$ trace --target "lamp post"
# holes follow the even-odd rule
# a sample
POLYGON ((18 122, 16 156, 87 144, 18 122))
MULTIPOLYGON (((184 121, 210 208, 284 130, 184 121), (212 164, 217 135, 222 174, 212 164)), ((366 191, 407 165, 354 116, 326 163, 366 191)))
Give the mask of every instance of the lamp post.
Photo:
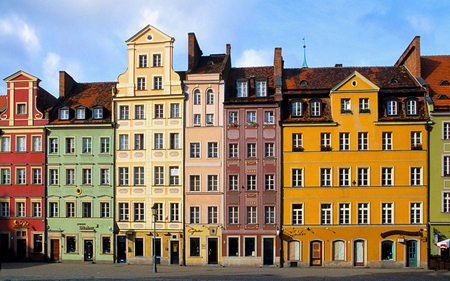
POLYGON ((156 258, 155 240, 156 234, 156 222, 157 212, 157 208, 156 204, 153 204, 152 208, 151 206, 152 212, 154 223, 153 241, 152 243, 153 253, 153 273, 157 273, 156 258))

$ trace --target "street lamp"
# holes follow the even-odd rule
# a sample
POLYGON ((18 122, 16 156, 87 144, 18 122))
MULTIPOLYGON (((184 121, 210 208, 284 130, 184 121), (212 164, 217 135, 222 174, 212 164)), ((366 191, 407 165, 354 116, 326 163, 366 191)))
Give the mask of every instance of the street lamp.
POLYGON ((156 234, 156 225, 157 209, 157 205, 155 204, 154 203, 152 207, 151 207, 154 223, 153 241, 152 243, 153 253, 153 273, 157 273, 156 258, 155 240, 156 234))

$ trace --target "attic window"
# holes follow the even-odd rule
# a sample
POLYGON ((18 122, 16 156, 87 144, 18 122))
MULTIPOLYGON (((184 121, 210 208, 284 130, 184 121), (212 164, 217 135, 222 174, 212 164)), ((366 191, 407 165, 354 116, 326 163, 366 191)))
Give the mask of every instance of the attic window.
POLYGON ((214 62, 213 61, 209 61, 208 60, 207 65, 214 65, 214 62))
POLYGON ((308 85, 307 81, 306 80, 302 80, 300 83, 300 85, 308 85))
POLYGON ((359 84, 358 83, 356 80, 353 80, 351 83, 352 86, 355 87, 359 84))
POLYGON ((450 98, 445 95, 439 95, 437 99, 440 100, 447 100, 450 98))
POLYGON ((59 120, 68 120, 69 118, 69 109, 67 108, 62 108, 60 109, 59 110, 59 120))
POLYGON ((154 38, 153 37, 150 33, 147 37, 147 40, 150 41, 154 38))
POLYGON ((84 120, 86 117, 86 111, 84 107, 81 107, 76 109, 76 113, 75 118, 78 120, 84 120))
POLYGON ((448 80, 442 80, 439 84, 439 86, 449 86, 450 84, 448 80))
POLYGON ((398 84, 399 83, 397 79, 396 80, 395 78, 391 80, 390 83, 393 84, 398 84))
POLYGON ((93 108, 93 119, 103 119, 103 107, 99 106, 93 108))

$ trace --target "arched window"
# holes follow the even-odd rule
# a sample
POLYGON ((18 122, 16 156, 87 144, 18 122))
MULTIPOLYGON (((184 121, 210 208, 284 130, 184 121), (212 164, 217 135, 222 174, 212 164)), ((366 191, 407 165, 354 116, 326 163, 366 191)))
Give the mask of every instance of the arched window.
POLYGON ((390 116, 397 115, 398 113, 398 102, 393 100, 391 100, 387 102, 387 115, 390 116))
POLYGON ((411 99, 406 102, 406 114, 409 115, 417 115, 417 101, 411 99))
POLYGON ((333 244, 333 260, 337 261, 341 261, 345 260, 345 245, 344 241, 334 241, 333 244))
POLYGON ((311 102, 311 116, 316 117, 321 115, 321 106, 319 101, 313 101, 315 102, 311 102))
POLYGON ((198 105, 201 104, 201 96, 199 88, 198 90, 197 88, 194 92, 194 105, 198 105))
POLYGON ((212 89, 208 89, 206 95, 207 104, 210 104, 208 105, 214 104, 214 91, 212 89))
POLYGON ((300 102, 293 102, 292 105, 292 116, 302 116, 302 103, 300 102))
POLYGON ((300 260, 300 242, 298 241, 291 241, 289 242, 288 243, 288 260, 293 261, 300 260))
POLYGON ((387 261, 394 260, 394 245, 393 241, 385 240, 387 241, 382 241, 381 248, 381 254, 382 252, 381 258, 383 261, 387 261))

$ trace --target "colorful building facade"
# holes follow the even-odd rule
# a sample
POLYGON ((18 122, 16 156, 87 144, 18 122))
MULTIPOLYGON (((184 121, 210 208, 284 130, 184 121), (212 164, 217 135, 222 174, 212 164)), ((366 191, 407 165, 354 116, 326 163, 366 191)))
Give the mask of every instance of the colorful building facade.
POLYGON ((149 25, 126 41, 128 48, 128 70, 119 76, 117 88, 113 96, 116 125, 116 199, 117 237, 116 258, 118 262, 137 263, 152 263, 153 252, 158 257, 157 262, 164 264, 183 264, 183 227, 184 223, 183 210, 183 183, 184 167, 183 156, 184 136, 183 132, 184 96, 181 86, 180 75, 172 69, 173 49, 174 38, 149 25), (152 214, 152 207, 157 212, 152 214))
POLYGON ((7 96, 3 98, 4 104, 0 110, 0 172, 1 176, 0 183, 0 256, 2 261, 21 260, 44 260, 45 256, 45 174, 45 150, 46 144, 44 127, 48 122, 49 111, 57 99, 39 86, 40 79, 22 71, 19 71, 3 80, 7 83, 7 96))
POLYGON ((47 199, 48 233, 47 244, 48 258, 52 261, 82 261, 98 263, 114 263, 113 247, 114 239, 114 134, 111 94, 116 82, 92 83, 78 83, 66 72, 60 71, 60 98, 58 103, 52 111, 47 129, 47 199))

